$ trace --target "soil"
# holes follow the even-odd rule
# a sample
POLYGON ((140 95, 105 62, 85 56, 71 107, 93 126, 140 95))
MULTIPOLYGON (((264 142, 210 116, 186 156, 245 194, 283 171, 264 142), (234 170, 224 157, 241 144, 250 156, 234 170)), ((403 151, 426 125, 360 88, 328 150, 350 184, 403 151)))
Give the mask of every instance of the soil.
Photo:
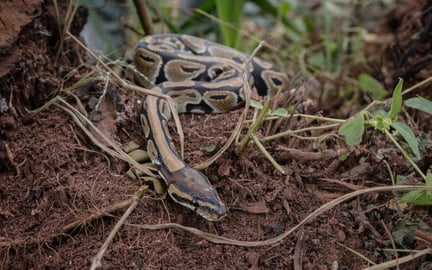
MULTIPOLYGON (((191 211, 147 189, 134 210, 108 247, 101 262, 104 269, 361 269, 370 264, 349 250, 354 250, 376 263, 394 259, 395 252, 384 249, 391 248, 396 229, 414 218, 426 226, 432 224, 429 208, 407 206, 405 220, 388 204, 394 196, 390 193, 369 193, 337 205, 274 244, 252 247, 213 243, 182 229, 173 227, 150 230, 134 225, 176 223, 235 240, 260 241, 278 236, 293 227, 322 205, 349 192, 367 187, 392 185, 389 170, 395 175, 411 175, 407 181, 414 183, 422 182, 401 155, 380 132, 371 131, 366 133, 360 145, 351 150, 336 136, 328 136, 314 148, 312 144, 294 137, 264 144, 266 148, 282 166, 284 173, 279 172, 257 148, 251 145, 237 157, 232 146, 214 163, 203 170, 230 208, 230 214, 220 222, 207 222, 191 211), (336 157, 342 153, 349 153, 344 161, 336 157)), ((30 112, 52 101, 61 88, 66 89, 78 81, 89 70, 82 67, 83 51, 70 37, 62 43, 52 1, 30 0, 0 3, 0 255, 0 269, 89 269, 92 260, 126 209, 116 205, 131 198, 141 188, 141 183, 127 176, 128 164, 101 151, 63 109, 53 104, 30 118, 30 112)), ((383 56, 379 64, 373 64, 381 80, 392 86, 401 75, 408 87, 431 75, 430 46, 430 38, 431 5, 426 1, 411 1, 394 10, 379 29, 380 35, 390 37, 369 51, 383 56)), ((76 107, 78 98, 90 113, 90 118, 119 145, 134 140, 142 146, 144 142, 138 118, 140 96, 112 85, 100 107, 101 114, 96 112, 95 105, 104 88, 104 83, 86 83, 74 91, 77 99, 66 99, 76 107)), ((180 115, 186 139, 185 160, 194 166, 212 155, 198 149, 203 145, 217 141, 224 142, 230 135, 242 111, 238 110, 227 114, 215 115, 180 115)), ((418 135, 431 138, 431 119, 424 114, 404 110, 403 118, 418 135)), ((336 101, 321 107, 324 101, 311 98, 301 103, 299 110, 308 114, 321 113, 324 106, 326 115, 341 115, 336 101)), ((292 118, 280 126, 295 129, 323 124, 316 121, 292 118)), ((431 246, 431 242, 414 240, 406 242, 395 241, 399 248, 418 249, 431 246)), ((70 28, 73 35, 78 33, 85 21, 80 10, 70 28)), ((432 153, 429 146, 419 164, 424 171, 431 165, 432 153)), ((403 269, 414 269, 429 259, 425 256, 403 265, 403 269)), ((425 88, 414 92, 430 99, 432 95, 425 88)), ((66 9, 62 6, 60 18, 65 18, 66 9)), ((323 132, 310 132, 307 136, 318 136, 323 132)), ((267 129, 263 128, 258 135, 263 136, 267 129)), ((336 135, 336 129, 326 133, 336 135)))

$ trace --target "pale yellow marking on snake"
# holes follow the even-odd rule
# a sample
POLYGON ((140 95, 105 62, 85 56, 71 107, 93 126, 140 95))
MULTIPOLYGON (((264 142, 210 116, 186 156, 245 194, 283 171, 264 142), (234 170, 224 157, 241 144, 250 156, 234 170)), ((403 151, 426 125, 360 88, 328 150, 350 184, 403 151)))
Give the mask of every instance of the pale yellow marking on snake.
POLYGON ((154 143, 150 138, 148 141, 147 139, 147 151, 152 161, 160 162, 157 158, 157 151, 156 147, 154 143))
POLYGON ((155 81, 156 78, 162 65, 162 59, 160 55, 156 54, 145 49, 139 48, 136 52, 134 57, 134 61, 136 66, 139 66, 139 71, 143 74, 151 81, 155 81))
MULTIPOLYGON (((159 118, 155 117, 149 117, 148 121, 153 137, 154 143, 158 148, 160 153, 163 153, 164 155, 160 161, 166 165, 170 171, 176 171, 184 167, 183 161, 178 158, 172 151, 165 138, 165 132, 163 128, 159 118)), ((159 112, 157 107, 156 102, 158 98, 153 96, 148 96, 145 100, 144 104, 148 111, 155 112, 159 112)))
POLYGON ((186 45, 190 48, 195 52, 199 54, 205 52, 207 48, 207 47, 202 40, 191 36, 186 36, 186 35, 182 37, 182 39, 186 45))
POLYGON ((169 80, 174 81, 184 81, 191 80, 198 77, 206 69, 205 65, 189 61, 182 60, 176 59, 178 60, 172 60, 167 63, 164 68, 165 75, 169 80))
POLYGON ((145 137, 149 137, 150 131, 149 122, 148 124, 147 118, 143 115, 141 113, 140 118, 142 124, 145 137))

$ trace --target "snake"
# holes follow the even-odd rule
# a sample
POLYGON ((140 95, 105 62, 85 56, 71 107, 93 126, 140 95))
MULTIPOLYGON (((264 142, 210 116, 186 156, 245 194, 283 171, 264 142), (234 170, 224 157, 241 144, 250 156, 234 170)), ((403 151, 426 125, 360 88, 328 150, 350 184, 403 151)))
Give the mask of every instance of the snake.
MULTIPOLYGON (((134 68, 134 73, 131 79, 135 84, 171 97, 174 102, 178 113, 224 113, 234 109, 244 103, 245 80, 241 77, 244 71, 251 89, 260 95, 269 98, 273 96, 279 91, 287 88, 289 81, 286 75, 272 64, 229 47, 197 37, 182 34, 159 34, 146 36, 137 42, 132 55, 134 68)), ((143 98, 140 116, 140 120, 146 140, 146 148, 151 160, 167 187, 167 193, 177 203, 194 211, 205 219, 211 221, 219 221, 228 214, 228 207, 220 198, 215 188, 203 173, 187 165, 177 152, 169 130, 168 123, 172 116, 172 112, 166 99, 150 94, 143 98)))

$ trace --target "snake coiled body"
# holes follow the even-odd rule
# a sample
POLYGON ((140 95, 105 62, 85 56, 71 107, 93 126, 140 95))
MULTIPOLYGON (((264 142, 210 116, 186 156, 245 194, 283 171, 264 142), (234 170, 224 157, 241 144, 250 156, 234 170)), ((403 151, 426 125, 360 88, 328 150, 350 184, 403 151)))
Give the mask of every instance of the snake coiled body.
MULTIPOLYGON (((259 95, 271 97, 280 89, 288 87, 288 78, 271 64, 255 58, 246 65, 249 56, 231 48, 202 39, 186 35, 164 34, 148 36, 137 43, 133 57, 134 65, 140 74, 135 74, 133 79, 135 83, 170 96, 174 101, 179 113, 189 112, 196 113, 221 113, 229 111, 242 103, 244 84, 242 73, 246 67, 246 74, 250 85, 259 95)), ((177 153, 169 132, 167 122, 171 117, 171 112, 167 100, 148 94, 144 99, 140 117, 147 143, 147 150, 152 161, 161 176, 167 184, 167 192, 173 200, 182 205, 193 210, 205 218, 212 221, 219 220, 226 215, 228 208, 219 197, 215 189, 202 173, 188 166, 177 153)))

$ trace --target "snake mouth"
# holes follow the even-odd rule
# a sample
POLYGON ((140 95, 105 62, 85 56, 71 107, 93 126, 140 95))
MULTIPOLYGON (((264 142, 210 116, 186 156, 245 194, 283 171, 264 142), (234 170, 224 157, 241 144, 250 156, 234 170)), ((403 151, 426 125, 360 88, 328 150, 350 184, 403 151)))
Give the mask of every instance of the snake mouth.
POLYGON ((223 218, 227 216, 228 212, 228 208, 224 203, 220 202, 218 206, 219 207, 213 208, 203 207, 199 207, 195 208, 195 211, 201 216, 208 220, 213 222, 222 220, 223 218))
POLYGON ((207 200, 203 201, 195 198, 190 200, 189 196, 182 196, 172 191, 168 193, 174 201, 179 204, 194 211, 202 217, 210 221, 219 221, 225 217, 228 213, 228 208, 225 203, 224 203, 217 197, 210 199, 210 201, 207 200))

